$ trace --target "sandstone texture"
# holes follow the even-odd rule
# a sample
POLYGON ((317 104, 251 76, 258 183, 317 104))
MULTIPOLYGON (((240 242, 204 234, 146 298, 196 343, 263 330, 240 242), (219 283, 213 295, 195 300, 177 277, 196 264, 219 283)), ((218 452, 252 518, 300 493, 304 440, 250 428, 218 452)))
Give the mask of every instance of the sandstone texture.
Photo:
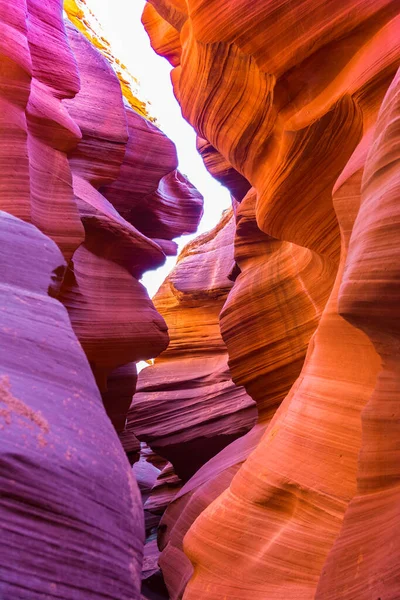
POLYGON ((183 114, 198 133, 198 146, 207 167, 232 192, 234 220, 234 267, 226 270, 233 282, 219 316, 221 335, 227 350, 230 375, 258 405, 258 423, 243 437, 232 442, 197 470, 173 499, 162 518, 159 532, 160 560, 170 598, 317 600, 400 598, 396 504, 397 411, 394 401, 398 390, 396 358, 397 274, 398 119, 398 75, 400 60, 400 5, 394 0, 375 2, 255 2, 211 0, 150 0, 144 10, 143 21, 155 51, 170 59, 172 84, 183 114))
POLYGON ((1 492, 0 509, 1 534, 0 567, 0 596, 5 599, 35 600, 41 598, 86 599, 90 598, 127 599, 136 598, 139 594, 142 547, 144 533, 137 487, 115 432, 106 414, 88 362, 71 326, 66 309, 58 300, 48 295, 49 286, 53 290, 64 267, 64 260, 56 244, 32 225, 4 212, 0 212, 0 230, 3 243, 0 264, 2 276, 1 286, 0 418, 1 454, 0 483, 1 492))
POLYGON ((148 105, 137 97, 137 83, 115 56, 83 0, 65 0, 65 20, 60 0, 0 0, 0 241, 0 597, 5 600, 159 600, 400 600, 399 440, 400 172, 400 6, 398 0, 148 0, 142 18, 154 50, 172 63, 171 82, 183 116, 196 130, 198 150, 209 172, 231 191, 232 205, 214 228, 189 243, 152 301, 140 281, 144 272, 157 267, 177 251, 177 237, 197 231, 204 199, 179 170, 176 148, 148 116, 148 105), (138 374, 138 360, 152 363, 138 374))
POLYGON ((168 459, 173 464, 176 474, 185 482, 209 459, 236 438, 247 432, 252 426, 256 418, 256 405, 243 388, 233 383, 228 366, 228 353, 221 336, 219 324, 219 314, 233 283, 227 277, 234 263, 233 254, 234 216, 230 210, 215 229, 191 242, 180 255, 177 265, 161 287, 154 299, 155 306, 167 323, 170 340, 168 348, 155 361, 154 365, 145 369, 140 373, 136 394, 129 412, 127 428, 132 430, 139 439, 146 442, 155 452, 168 459))
POLYGON ((62 0, 19 0, 0 3, 1 44, 0 71, 0 191, 1 287, 0 332, 2 338, 0 364, 0 508, 1 518, 0 597, 9 600, 35 600, 40 598, 134 600, 140 597, 144 529, 143 508, 135 478, 121 444, 129 448, 128 457, 132 463, 139 457, 140 442, 124 425, 137 381, 136 361, 155 357, 169 345, 167 327, 139 280, 145 271, 159 266, 178 248, 173 238, 195 231, 202 212, 202 197, 178 170, 175 146, 156 126, 133 109, 135 103, 124 100, 120 81, 109 60, 70 23, 64 23, 62 0))

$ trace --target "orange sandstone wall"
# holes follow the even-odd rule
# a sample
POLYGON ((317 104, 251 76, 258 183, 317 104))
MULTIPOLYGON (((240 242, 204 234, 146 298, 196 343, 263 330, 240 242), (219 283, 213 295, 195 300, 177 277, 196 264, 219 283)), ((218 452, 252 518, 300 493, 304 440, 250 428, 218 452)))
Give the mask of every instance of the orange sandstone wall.
POLYGON ((184 486, 166 512, 160 538, 163 552, 160 560, 171 598, 310 600, 314 598, 396 599, 400 594, 397 572, 395 432, 397 379, 394 352, 396 345, 396 210, 393 204, 398 176, 397 79, 384 98, 400 63, 400 7, 397 1, 287 2, 228 0, 150 0, 142 17, 155 50, 168 58, 173 65, 172 82, 184 116, 196 129, 205 163, 232 191, 236 223, 234 284, 220 315, 221 332, 227 348, 232 377, 258 403, 259 424, 204 465, 184 486))

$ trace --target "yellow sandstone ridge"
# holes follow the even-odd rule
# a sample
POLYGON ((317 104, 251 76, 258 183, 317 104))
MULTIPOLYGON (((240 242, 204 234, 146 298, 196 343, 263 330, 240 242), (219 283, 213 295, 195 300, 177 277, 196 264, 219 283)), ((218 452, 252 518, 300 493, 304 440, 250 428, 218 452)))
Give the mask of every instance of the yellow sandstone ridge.
POLYGON ((151 122, 156 123, 156 119, 149 114, 149 102, 139 99, 139 82, 129 71, 125 65, 117 58, 114 55, 111 45, 104 36, 101 25, 93 13, 87 5, 85 0, 64 0, 63 8, 66 14, 69 19, 80 32, 102 53, 112 66, 118 77, 121 86, 122 94, 134 111, 141 115, 151 122))

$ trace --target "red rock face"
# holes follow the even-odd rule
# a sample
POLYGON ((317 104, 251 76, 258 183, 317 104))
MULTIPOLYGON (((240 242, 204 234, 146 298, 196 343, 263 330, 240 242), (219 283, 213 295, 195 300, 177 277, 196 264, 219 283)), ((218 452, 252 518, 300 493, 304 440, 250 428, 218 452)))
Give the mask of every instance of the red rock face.
MULTIPOLYGON (((336 266, 334 262, 321 260, 306 249, 274 239, 259 230, 255 220, 255 191, 251 190, 235 211, 236 228, 233 257, 239 272, 220 313, 220 326, 229 354, 229 364, 234 381, 244 386, 257 403, 259 424, 243 438, 231 444, 201 468, 183 488, 168 508, 161 522, 159 541, 162 550, 160 563, 171 598, 179 598, 192 572, 191 564, 183 554, 182 541, 188 529, 206 506, 227 488, 236 472, 256 446, 280 403, 299 374, 310 338, 314 331, 332 287, 336 266), (306 281, 311 294, 300 294, 306 281)), ((219 265, 227 274, 230 265, 219 265)), ((174 366, 173 362, 167 361, 170 371, 174 366)))
POLYGON ((398 527, 398 475, 397 444, 399 427, 397 401, 399 385, 398 342, 399 333, 397 316, 399 288, 398 283, 398 245, 396 241, 398 233, 398 192, 400 188, 400 166, 398 117, 400 106, 400 75, 398 71, 383 101, 365 166, 361 187, 361 204, 350 241, 348 259, 339 294, 339 311, 349 321, 366 334, 380 356, 381 362, 373 393, 369 397, 361 415, 362 433, 357 472, 357 490, 347 510, 341 531, 327 560, 319 584, 316 597, 323 599, 334 598, 355 599, 380 597, 393 599, 399 596, 398 563, 399 546, 398 527))
POLYGON ((0 313, 2 342, 0 359, 1 501, 0 597, 9 598, 90 598, 131 599, 139 597, 143 542, 143 510, 137 487, 115 431, 119 431, 132 463, 138 457, 139 441, 123 428, 137 380, 135 361, 156 356, 168 345, 167 326, 139 282, 144 271, 162 265, 167 254, 176 253, 175 236, 195 231, 202 211, 202 197, 177 170, 176 152, 172 143, 157 129, 124 105, 118 79, 104 58, 70 24, 65 30, 61 1, 17 0, 10 9, 10 2, 0 2, 0 20, 2 27, 0 67, 0 210, 0 238, 3 242, 0 262, 2 303, 0 313))
POLYGON ((289 2, 230 0, 150 0, 142 17, 155 49, 173 63, 172 83, 184 115, 196 129, 199 150, 209 171, 232 191, 232 208, 214 229, 188 245, 152 303, 139 280, 146 269, 155 268, 176 251, 175 237, 195 230, 202 211, 202 197, 177 170, 176 150, 162 133, 124 104, 118 79, 108 63, 75 28, 63 25, 61 1, 16 0, 12 7, 0 0, 2 30, 0 68, 0 237, 4 242, 1 255, 0 398, 1 511, 0 592, 1 598, 138 599, 141 571, 146 581, 144 595, 157 583, 158 560, 171 600, 250 600, 396 600, 400 597, 398 523, 399 267, 398 247, 400 44, 400 8, 397 0, 289 2), (131 462, 141 457, 134 469, 145 501, 145 532, 151 535, 143 562, 143 506, 115 429, 131 462), (136 360, 159 357, 137 380, 136 360), (153 535, 158 525, 158 551, 153 535))
POLYGON ((400 591, 396 569, 395 464, 397 366, 393 354, 396 343, 396 263, 394 246, 396 212, 393 206, 398 175, 395 115, 398 101, 397 79, 393 82, 375 128, 379 109, 400 62, 399 5, 395 1, 329 3, 258 3, 188 0, 185 7, 174 1, 151 0, 142 16, 154 48, 172 61, 174 90, 185 116, 196 129, 205 163, 234 192, 236 221, 234 285, 220 314, 221 332, 228 351, 231 376, 257 402, 260 423, 243 438, 234 442, 202 467, 181 490, 163 516, 160 540, 163 550, 160 559, 171 598, 310 600, 314 598, 398 598, 400 591))

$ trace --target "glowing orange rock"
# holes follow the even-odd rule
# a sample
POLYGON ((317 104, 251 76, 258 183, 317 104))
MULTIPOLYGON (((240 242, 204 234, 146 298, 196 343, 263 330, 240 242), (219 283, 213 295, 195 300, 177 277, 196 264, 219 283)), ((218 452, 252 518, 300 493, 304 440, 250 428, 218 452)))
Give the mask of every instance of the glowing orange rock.
POLYGON ((352 233, 347 261, 339 296, 339 312, 351 323, 359 327, 370 339, 382 359, 375 387, 361 415, 362 438, 357 468, 357 489, 346 513, 342 529, 325 564, 316 594, 317 600, 380 598, 396 599, 400 593, 400 584, 398 576, 399 536, 398 508, 399 496, 398 438, 399 434, 398 406, 399 380, 398 342, 399 270, 398 230, 399 216, 398 194, 400 187, 400 161, 398 117, 400 109, 400 73, 398 72, 389 89, 382 105, 363 175, 361 204, 352 233))
MULTIPOLYGON (((276 303, 258 293, 260 266, 268 270, 268 260, 257 259, 257 247, 243 246, 243 267, 237 262, 239 275, 221 314, 221 328, 229 352, 232 375, 273 417, 255 451, 220 485, 211 479, 211 461, 201 469, 207 489, 187 483, 163 519, 171 529, 163 553, 169 574, 172 597, 181 597, 191 568, 186 566, 173 579, 173 563, 179 564, 182 533, 190 527, 182 544, 195 569, 184 594, 185 600, 235 598, 311 600, 318 593, 329 594, 332 578, 336 578, 332 598, 350 598, 352 589, 361 598, 386 589, 380 583, 363 583, 361 576, 355 588, 329 561, 329 554, 335 547, 349 504, 357 492, 357 463, 366 406, 374 388, 381 361, 368 336, 338 315, 338 299, 348 246, 359 203, 362 172, 371 141, 379 106, 400 62, 398 2, 358 3, 351 0, 341 3, 320 2, 311 7, 303 3, 235 2, 188 0, 184 21, 178 29, 174 20, 175 2, 151 1, 159 17, 180 31, 181 59, 172 72, 172 82, 183 113, 204 141, 253 187, 257 196, 255 211, 258 226, 271 240, 282 260, 290 245, 294 252, 287 286, 299 286, 290 311, 285 312, 288 287, 276 285, 276 303), (302 371, 286 397, 283 384, 279 395, 268 398, 268 388, 279 390, 279 359, 291 369, 290 350, 301 361, 300 346, 294 347, 284 329, 291 314, 294 321, 305 312, 297 303, 314 300, 320 294, 321 321, 310 343, 302 371), (280 355, 278 345, 275 357, 253 316, 257 303, 265 314, 263 325, 289 353, 280 355), (336 274, 335 283, 325 309, 326 293, 336 274), (329 570, 325 584, 321 578, 325 562, 329 570), (261 265, 252 272, 252 260, 261 265)), ((344 567, 346 559, 345 535, 336 547, 344 567)), ((389 581, 386 590, 394 599, 399 591, 389 581)), ((349 318, 357 324, 357 296, 349 318)), ((349 520, 349 537, 357 523, 349 520)), ((162 40, 156 38, 154 47, 162 48, 162 40)), ((241 207, 237 209, 239 233, 241 207)))
POLYGON ((183 537, 201 511, 227 488, 238 469, 257 445, 269 422, 301 370, 308 343, 317 325, 331 289, 336 269, 336 262, 319 256, 307 249, 274 239, 259 230, 255 221, 255 193, 252 189, 236 210, 236 230, 234 255, 239 273, 220 314, 221 330, 229 352, 229 364, 235 383, 243 385, 257 403, 259 423, 250 433, 232 444, 211 460, 184 486, 166 512, 162 520, 159 541, 162 551, 160 563, 171 598, 179 598, 192 572, 191 565, 181 550, 183 537), (304 285, 309 290, 308 294, 303 293, 304 285))

